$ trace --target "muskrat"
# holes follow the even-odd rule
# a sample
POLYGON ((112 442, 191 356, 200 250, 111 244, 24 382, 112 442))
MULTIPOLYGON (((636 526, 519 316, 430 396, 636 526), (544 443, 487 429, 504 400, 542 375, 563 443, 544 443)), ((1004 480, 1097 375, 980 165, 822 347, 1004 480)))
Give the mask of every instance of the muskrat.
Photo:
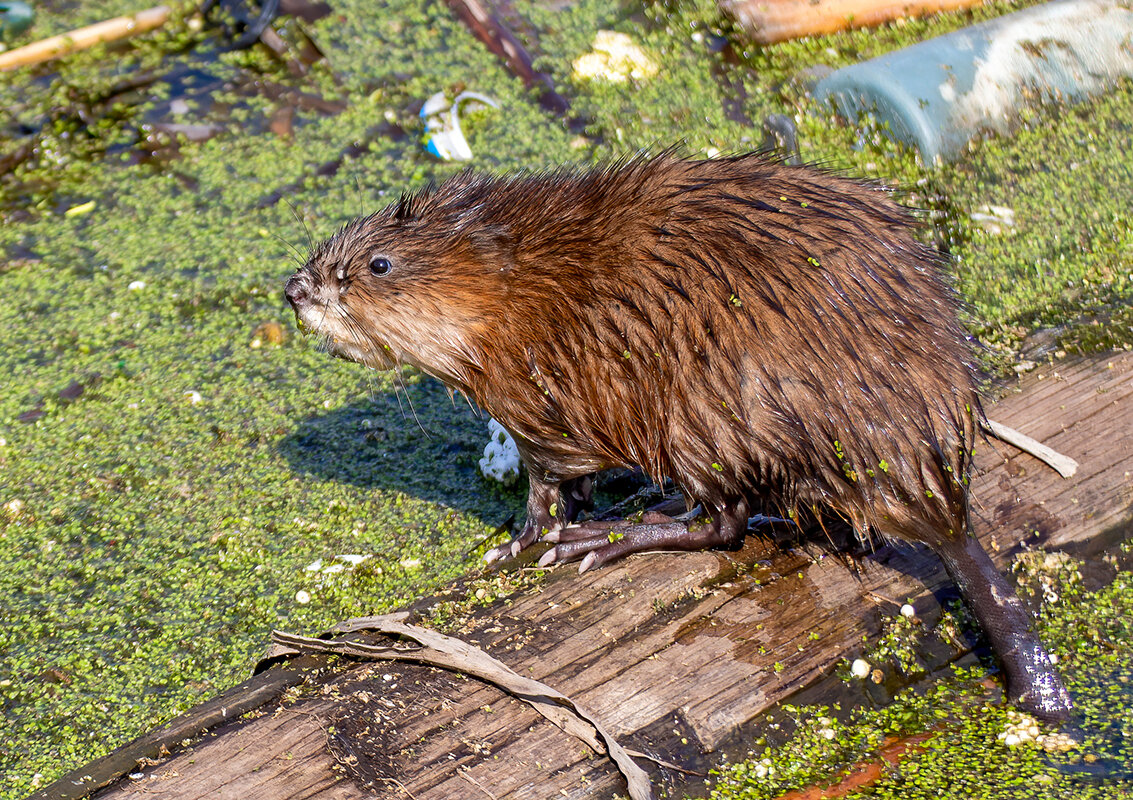
POLYGON ((691 550, 737 544, 756 503, 781 508, 790 518, 812 507, 845 518, 858 532, 923 542, 938 553, 983 628, 1006 673, 1009 695, 1018 705, 1050 721, 1065 718, 1072 704, 1016 595, 969 531, 968 490, 979 410, 972 344, 958 320, 958 300, 945 279, 943 257, 917 240, 915 217, 879 188, 806 166, 792 166, 755 154, 692 161, 668 152, 600 167, 492 177, 465 171, 434 189, 408 194, 378 213, 355 220, 313 249, 306 264, 286 282, 286 295, 302 325, 317 332, 328 352, 381 370, 408 363, 475 400, 513 435, 530 480, 526 523, 514 541, 489 553, 488 560, 515 553, 538 540, 554 542, 541 564, 583 557, 582 571, 634 552, 656 549, 691 550), (573 522, 588 496, 590 474, 615 465, 640 467, 654 479, 672 478, 703 511, 688 523, 653 514, 637 522, 573 522))

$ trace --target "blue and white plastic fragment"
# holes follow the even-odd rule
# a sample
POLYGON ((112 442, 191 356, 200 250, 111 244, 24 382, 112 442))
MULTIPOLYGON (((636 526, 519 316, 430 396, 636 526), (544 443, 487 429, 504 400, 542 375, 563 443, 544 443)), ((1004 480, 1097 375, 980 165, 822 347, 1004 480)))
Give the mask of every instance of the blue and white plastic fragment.
POLYGON ((425 149, 434 156, 443 160, 467 161, 473 159, 473 154, 460 125, 459 112, 460 106, 470 101, 477 102, 498 109, 499 105, 495 100, 485 95, 471 91, 462 92, 450 103, 442 90, 428 98, 420 112, 420 116, 425 123, 426 134, 425 149))
POLYGON ((1133 76, 1133 11, 1128 0, 1056 0, 941 36, 832 73, 818 83, 814 92, 851 121, 872 113, 890 137, 917 149, 925 163, 955 160, 973 138, 984 132, 1009 133, 1024 105, 1080 100, 1111 88, 1120 78, 1133 76))

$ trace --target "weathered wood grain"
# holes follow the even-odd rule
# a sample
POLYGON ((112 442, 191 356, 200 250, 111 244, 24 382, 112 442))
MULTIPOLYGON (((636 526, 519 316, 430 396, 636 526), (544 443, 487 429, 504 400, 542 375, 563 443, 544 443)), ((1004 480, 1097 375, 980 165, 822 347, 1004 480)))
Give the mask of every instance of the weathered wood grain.
MULTIPOLYGON (((626 745, 683 765, 702 767, 768 708, 829 673, 838 658, 855 656, 896 610, 881 598, 913 602, 922 618, 940 613, 936 597, 951 591, 942 566, 925 548, 907 545, 885 545, 851 565, 819 540, 783 548, 753 534, 739 553, 646 554, 579 577, 572 568, 557 568, 541 587, 482 609, 458 636, 481 646, 521 673, 549 683, 593 713, 626 745)), ((610 797, 625 789, 611 765, 519 703, 478 681, 416 665, 360 664, 336 672, 319 694, 264 716, 218 730, 190 749, 144 771, 153 777, 121 783, 98 797, 228 798, 410 798, 434 800, 610 797)), ((1133 355, 1126 353, 1043 366, 989 409, 989 415, 1079 460, 1080 472, 1068 481, 1027 455, 990 441, 976 453, 981 472, 974 484, 973 527, 1002 569, 1025 547, 1080 549, 1127 534, 1133 522, 1133 355)))

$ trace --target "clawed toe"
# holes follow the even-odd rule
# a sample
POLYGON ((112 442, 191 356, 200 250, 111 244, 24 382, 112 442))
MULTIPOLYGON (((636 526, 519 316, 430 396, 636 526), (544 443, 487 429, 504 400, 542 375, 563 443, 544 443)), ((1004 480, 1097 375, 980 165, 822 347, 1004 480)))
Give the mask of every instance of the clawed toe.
POLYGON ((511 542, 495 547, 487 551, 483 556, 483 560, 486 565, 490 565, 510 555, 510 550, 511 542))
POLYGON ((591 521, 569 526, 543 536, 540 540, 555 543, 538 561, 540 568, 581 558, 579 573, 634 553, 661 550, 696 550, 732 544, 743 536, 747 520, 747 505, 741 501, 711 517, 696 517, 688 525, 664 514, 646 512, 640 522, 627 520, 591 521))
POLYGON ((625 520, 603 521, 592 520, 581 523, 569 525, 553 530, 540 537, 539 541, 554 544, 587 541, 596 539, 607 542, 617 531, 631 528, 634 524, 625 520))
POLYGON ((485 564, 489 565, 501 560, 515 557, 530 545, 535 542, 537 538, 536 531, 526 526, 520 535, 508 542, 488 550, 483 557, 485 564))
POLYGON ((558 558, 557 547, 552 547, 541 556, 536 565, 541 568, 546 568, 555 562, 558 558))
MULTIPOLYGON (((587 556, 595 551, 609 546, 614 540, 609 533, 596 535, 592 534, 585 538, 578 538, 567 541, 562 541, 543 554, 538 563, 539 567, 545 567, 555 563, 563 563, 574 560, 582 556, 587 556)), ((591 559, 591 564, 595 560, 591 559)))

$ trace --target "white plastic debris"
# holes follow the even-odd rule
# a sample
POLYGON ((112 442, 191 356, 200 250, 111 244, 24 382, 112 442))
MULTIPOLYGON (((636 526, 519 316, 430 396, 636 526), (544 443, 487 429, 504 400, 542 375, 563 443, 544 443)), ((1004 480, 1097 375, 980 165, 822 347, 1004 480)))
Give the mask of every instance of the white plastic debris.
POLYGON ((494 419, 490 419, 488 424, 489 434, 489 441, 485 447, 483 456, 479 461, 480 470, 485 477, 498 481, 506 486, 514 484, 519 479, 521 459, 514 441, 508 432, 494 419))
POLYGON ((1004 206, 986 204, 981 206, 970 215, 971 220, 988 233, 994 235, 1001 235, 1007 229, 1015 227, 1015 212, 1012 208, 1004 206))
POLYGON ((357 566, 371 557, 370 555, 356 554, 342 554, 334 556, 337 559, 346 562, 352 567, 357 566))
POLYGON ((443 91, 428 97, 420 112, 420 116, 425 123, 425 129, 428 136, 425 143, 425 149, 434 156, 443 160, 467 161, 473 159, 473 153, 462 131, 459 116, 460 107, 470 102, 478 103, 498 109, 499 105, 495 100, 478 92, 466 91, 456 96, 450 105, 443 91))

